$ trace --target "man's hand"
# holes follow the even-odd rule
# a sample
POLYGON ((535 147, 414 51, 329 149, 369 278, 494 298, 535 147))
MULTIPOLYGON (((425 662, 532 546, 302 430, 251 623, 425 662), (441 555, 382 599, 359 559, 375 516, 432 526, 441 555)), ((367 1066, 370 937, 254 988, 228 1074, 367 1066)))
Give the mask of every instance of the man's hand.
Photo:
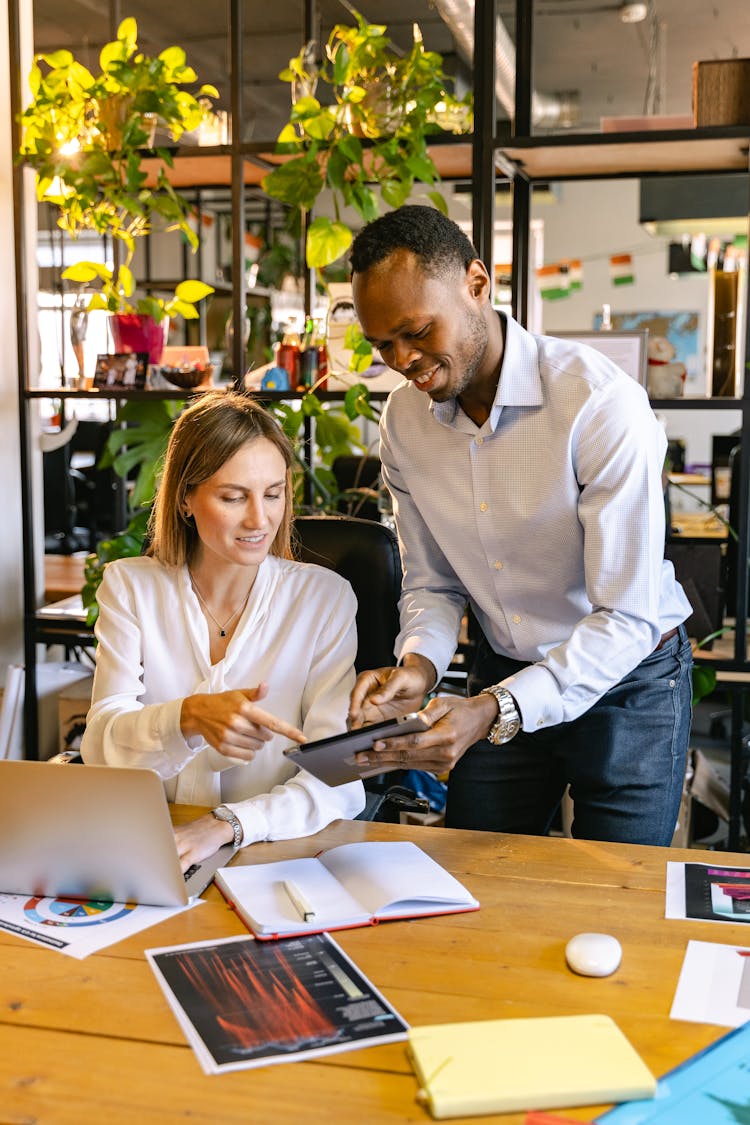
POLYGON ((429 730, 375 742, 371 751, 357 755, 357 762, 362 765, 380 767, 384 770, 393 768, 429 770, 439 775, 450 770, 470 746, 486 736, 497 715, 497 703, 493 696, 479 695, 468 699, 439 697, 431 700, 420 714, 431 724, 429 730))
POLYGON ((268 684, 260 684, 257 688, 225 691, 217 694, 199 694, 187 697, 183 701, 181 713, 181 730, 185 736, 199 735, 222 755, 250 762, 257 752, 278 733, 298 744, 305 741, 304 732, 256 705, 268 694, 268 684))
POLYGON ((419 654, 409 654, 404 659, 403 666, 382 668, 363 672, 358 677, 352 693, 349 710, 349 724, 352 728, 398 716, 421 708, 426 694, 435 685, 436 675, 435 668, 429 660, 419 654))

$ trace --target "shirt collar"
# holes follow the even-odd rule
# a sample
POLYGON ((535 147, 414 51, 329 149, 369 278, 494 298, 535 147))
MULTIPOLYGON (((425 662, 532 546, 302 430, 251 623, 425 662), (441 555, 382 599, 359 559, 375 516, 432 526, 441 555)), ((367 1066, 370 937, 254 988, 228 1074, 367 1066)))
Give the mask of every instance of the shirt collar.
MULTIPOLYGON (((491 430, 495 431, 503 406, 537 406, 543 404, 543 400, 537 339, 510 316, 497 312, 504 323, 504 347, 500 377, 489 420, 491 430)), ((442 403, 430 402, 430 409, 438 422, 450 426, 456 425, 459 411, 457 398, 452 398, 442 403)))

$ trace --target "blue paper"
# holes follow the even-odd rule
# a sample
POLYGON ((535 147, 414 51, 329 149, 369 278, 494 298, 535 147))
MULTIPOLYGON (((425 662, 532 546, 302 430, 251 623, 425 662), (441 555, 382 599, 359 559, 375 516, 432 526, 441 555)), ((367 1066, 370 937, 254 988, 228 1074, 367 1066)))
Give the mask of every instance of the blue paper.
POLYGON ((750 1125, 750 1022, 730 1032, 659 1079, 655 1098, 622 1104, 596 1118, 596 1122, 608 1125, 724 1125, 750 1125))

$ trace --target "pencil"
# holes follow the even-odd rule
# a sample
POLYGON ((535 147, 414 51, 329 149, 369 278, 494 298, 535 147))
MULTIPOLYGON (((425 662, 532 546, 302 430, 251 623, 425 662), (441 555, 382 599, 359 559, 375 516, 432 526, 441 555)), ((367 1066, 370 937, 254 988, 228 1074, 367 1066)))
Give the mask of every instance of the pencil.
POLYGON ((285 890, 292 903, 303 921, 307 922, 315 918, 315 911, 296 884, 286 879, 283 884, 285 890))

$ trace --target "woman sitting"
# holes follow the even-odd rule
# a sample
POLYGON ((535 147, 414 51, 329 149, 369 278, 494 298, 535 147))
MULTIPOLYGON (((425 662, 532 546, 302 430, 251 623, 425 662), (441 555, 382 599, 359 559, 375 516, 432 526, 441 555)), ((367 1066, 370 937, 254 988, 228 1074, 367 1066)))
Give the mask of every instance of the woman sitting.
POLYGON ((290 555, 292 447, 272 416, 245 395, 211 391, 185 410, 173 427, 151 519, 148 555, 109 563, 98 592, 97 657, 92 701, 81 749, 85 762, 153 768, 163 778, 169 801, 212 807, 214 811, 174 831, 184 870, 232 840, 244 844, 313 834, 337 817, 352 818, 365 806, 362 782, 330 788, 292 765, 281 753, 286 746, 345 730, 356 648, 355 597, 347 581, 328 569, 294 561, 290 555))

